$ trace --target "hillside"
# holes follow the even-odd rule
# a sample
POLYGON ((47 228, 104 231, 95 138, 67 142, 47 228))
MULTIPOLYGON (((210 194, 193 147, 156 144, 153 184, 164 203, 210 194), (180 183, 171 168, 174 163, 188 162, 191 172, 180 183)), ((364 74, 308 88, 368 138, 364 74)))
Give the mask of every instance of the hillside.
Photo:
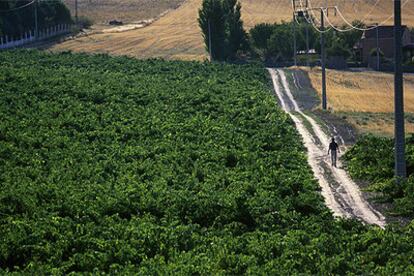
MULTIPOLYGON (((97 34, 70 40, 55 46, 51 50, 58 51, 69 50, 81 52, 91 52, 108 53, 118 55, 127 55, 141 58, 160 57, 170 59, 201 60, 206 58, 203 41, 197 22, 198 10, 200 6, 201 0, 187 0, 182 6, 163 17, 146 28, 118 33, 97 34)), ((278 22, 292 19, 291 0, 242 0, 242 14, 246 27, 250 28, 259 22, 278 22)), ((349 20, 358 19, 363 19, 367 22, 384 21, 392 12, 392 1, 385 0, 355 1, 342 1, 336 1, 349 20), (377 6, 371 7, 377 2, 377 6)), ((404 23, 414 26, 414 2, 410 0, 404 9, 404 23)), ((333 23, 339 23, 339 17, 331 16, 333 23)), ((316 6, 320 5, 320 1, 311 1, 316 6)))
MULTIPOLYGON (((159 0, 155 1, 151 0, 78 0, 78 15, 86 17, 92 20, 96 24, 108 24, 109 21, 114 20, 119 20, 128 23, 151 19, 156 17, 168 10, 177 8, 184 0, 159 0)), ((73 15, 75 14, 75 0, 62 0, 68 7, 73 15)))
POLYGON ((190 62, 150 60, 144 61, 122 57, 94 56, 64 53, 52 55, 35 51, 9 51, 0 53, 0 74, 2 96, 0 100, 0 176, 2 188, 0 194, 0 273, 13 272, 32 275, 81 273, 140 274, 144 275, 239 274, 269 275, 280 274, 407 274, 414 269, 411 261, 414 257, 412 225, 402 229, 395 225, 385 229, 352 220, 335 219, 325 205, 307 161, 306 153, 292 120, 277 107, 266 69, 252 65, 243 66, 190 62))

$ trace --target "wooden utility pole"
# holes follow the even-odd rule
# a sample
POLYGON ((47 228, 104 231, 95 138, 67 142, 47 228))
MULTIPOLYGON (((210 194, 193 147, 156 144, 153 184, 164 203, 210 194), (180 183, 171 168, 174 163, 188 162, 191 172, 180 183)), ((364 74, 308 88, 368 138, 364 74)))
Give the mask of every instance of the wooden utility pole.
MULTIPOLYGON (((292 4, 294 9, 293 18, 293 24, 295 24, 297 18, 304 19, 307 21, 306 16, 310 16, 308 14, 308 0, 306 0, 303 4, 302 0, 292 0, 292 4), (302 5, 304 4, 305 6, 302 5)), ((309 54, 309 21, 308 24, 305 24, 306 45, 306 65, 308 66, 310 65, 309 54)), ((294 28, 294 51, 295 65, 297 65, 297 47, 296 32, 294 28)))
POLYGON ((309 68, 310 64, 310 60, 309 51, 310 53, 309 47, 310 49, 309 44, 309 24, 306 24, 305 28, 306 36, 306 64, 309 68))
POLYGON ((293 29, 293 49, 294 65, 296 68, 297 64, 297 48, 296 31, 296 15, 294 11, 293 15, 293 19, 292 23, 293 29))
MULTIPOLYGON (((300 3, 304 2, 300 1, 299 6, 302 8, 297 8, 298 6, 296 2, 298 0, 292 0, 292 5, 296 14, 299 16, 306 16, 310 10, 316 10, 320 11, 321 17, 321 24, 319 32, 321 36, 320 40, 321 46, 321 56, 322 78, 322 109, 325 110, 327 109, 327 104, 326 71, 326 60, 325 37, 325 22, 324 24, 325 16, 325 12, 327 13, 331 9, 336 10, 336 6, 327 6, 327 1, 325 1, 325 7, 313 8, 308 8, 308 1, 305 2, 307 6, 303 7, 300 3)), ((309 53, 308 44, 307 46, 307 50, 309 53)))
POLYGON ((213 59, 212 52, 212 45, 211 32, 211 28, 210 19, 208 19, 208 28, 209 44, 209 49, 210 61, 211 63, 213 59))
POLYGON ((380 69, 380 56, 379 39, 379 26, 377 22, 376 27, 376 43, 377 49, 376 53, 377 57, 377 71, 381 70, 380 69))
POLYGON ((34 6, 34 10, 35 24, 35 40, 37 41, 39 37, 38 22, 38 0, 35 0, 34 6))
POLYGON ((325 40, 325 35, 324 16, 324 8, 321 8, 321 57, 322 77, 322 109, 325 110, 327 109, 327 104, 326 85, 326 59, 325 40))
POLYGON ((75 22, 77 26, 78 24, 78 0, 75 0, 75 22))
POLYGON ((401 0, 394 0, 394 41, 395 61, 394 84, 395 117, 395 176, 398 182, 406 178, 405 142, 404 108, 403 87, 402 52, 402 33, 401 10, 401 0))

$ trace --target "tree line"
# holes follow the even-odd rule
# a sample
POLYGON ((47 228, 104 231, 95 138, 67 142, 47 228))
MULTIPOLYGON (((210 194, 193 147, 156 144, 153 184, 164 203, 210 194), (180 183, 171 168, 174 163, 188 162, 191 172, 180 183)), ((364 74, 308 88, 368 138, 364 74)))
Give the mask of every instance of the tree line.
MULTIPOLYGON (((229 61, 245 56, 262 59, 264 61, 274 61, 278 62, 292 60, 294 54, 293 43, 293 28, 296 28, 297 51, 306 51, 306 28, 308 28, 309 47, 320 54, 320 33, 313 28, 302 18, 297 22, 285 22, 272 24, 266 23, 256 24, 249 32, 245 31, 241 17, 241 4, 236 0, 203 0, 201 9, 199 11, 199 25, 202 31, 206 49, 211 55, 212 60, 223 61, 229 61)), ((326 39, 327 53, 328 56, 341 56, 347 59, 357 60, 358 58, 353 50, 354 46, 362 36, 362 31, 355 30, 344 33, 338 33, 333 30, 325 34, 326 39)), ((364 22, 356 21, 352 23, 361 27, 365 26, 364 22)))
MULTIPOLYGON (((4 0, 0 2, 0 35, 19 36, 23 33, 30 30, 34 30, 35 26, 35 3, 30 5, 32 0, 4 0)), ((70 12, 63 2, 59 1, 38 1, 37 5, 38 21, 38 25, 39 29, 60 24, 68 24, 72 22, 70 12)))

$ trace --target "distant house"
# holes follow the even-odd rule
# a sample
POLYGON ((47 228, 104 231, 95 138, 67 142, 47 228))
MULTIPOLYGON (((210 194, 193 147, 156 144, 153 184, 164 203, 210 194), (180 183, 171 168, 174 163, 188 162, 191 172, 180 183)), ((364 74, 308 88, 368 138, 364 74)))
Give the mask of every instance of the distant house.
MULTIPOLYGON (((360 54, 362 59, 363 63, 368 64, 370 63, 370 58, 372 53, 377 47, 377 29, 373 28, 375 29, 368 30, 363 33, 361 40, 357 43, 356 47, 360 54)), ((394 57, 394 26, 379 26, 378 29, 378 43, 380 51, 384 54, 384 57, 390 59, 394 57)), ((403 36, 402 41, 404 49, 409 49, 413 47, 414 43, 411 37, 411 34, 409 30, 406 26, 403 26, 403 36)))

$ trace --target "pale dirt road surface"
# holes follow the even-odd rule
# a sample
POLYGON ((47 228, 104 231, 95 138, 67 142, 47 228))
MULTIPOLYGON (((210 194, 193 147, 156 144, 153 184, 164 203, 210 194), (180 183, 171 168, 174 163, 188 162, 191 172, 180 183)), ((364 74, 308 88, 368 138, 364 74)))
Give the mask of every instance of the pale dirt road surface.
MULTIPOLYGON (((289 114, 295 123, 298 131, 302 137, 304 144, 308 151, 308 162, 320 184, 326 205, 332 210, 335 216, 358 219, 368 224, 374 224, 383 228, 386 224, 385 218, 382 214, 375 210, 370 205, 364 198, 358 186, 349 176, 342 166, 341 161, 337 161, 338 169, 331 166, 327 153, 331 134, 326 134, 314 119, 302 112, 293 96, 284 71, 282 70, 268 69, 271 76, 275 92, 283 109, 289 114)), ((343 139, 336 134, 337 141, 341 142, 343 139)))

